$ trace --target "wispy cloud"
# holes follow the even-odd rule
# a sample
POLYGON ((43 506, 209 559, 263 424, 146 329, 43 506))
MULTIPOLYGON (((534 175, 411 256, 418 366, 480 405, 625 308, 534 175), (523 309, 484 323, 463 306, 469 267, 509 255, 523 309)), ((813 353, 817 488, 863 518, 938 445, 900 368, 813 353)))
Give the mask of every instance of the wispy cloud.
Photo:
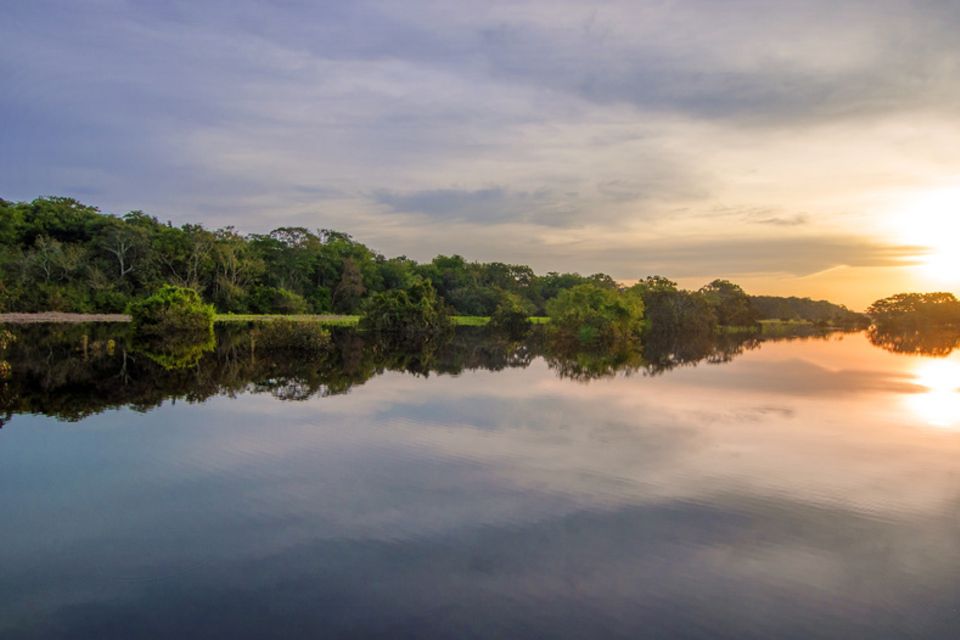
POLYGON ((0 97, 0 196, 19 199, 58 193, 77 195, 116 212, 140 207, 176 222, 202 220, 253 231, 288 222, 341 228, 385 248, 414 256, 461 244, 464 227, 472 230, 468 256, 588 265, 627 279, 656 257, 664 266, 686 271, 689 264, 774 273, 806 273, 814 266, 877 262, 861 247, 884 243, 864 238, 857 247, 834 239, 871 231, 862 224, 882 194, 892 189, 913 190, 960 173, 954 150, 960 142, 960 5, 946 1, 777 2, 689 0, 667 3, 608 2, 588 7, 572 1, 479 2, 463 13, 429 0, 395 3, 160 2, 15 0, 5 5, 0 30, 0 70, 6 86, 0 97), (786 241, 812 257, 791 259, 762 248, 786 241), (726 239, 734 227, 742 237, 741 256, 726 239), (558 245, 551 239, 566 230, 579 242, 558 245), (686 253, 694 235, 713 239, 686 253), (661 246, 674 248, 682 258, 661 255, 661 246), (620 241, 631 248, 614 261, 620 241), (504 245, 505 235, 524 234, 504 245), (649 237, 668 239, 651 247, 649 237))

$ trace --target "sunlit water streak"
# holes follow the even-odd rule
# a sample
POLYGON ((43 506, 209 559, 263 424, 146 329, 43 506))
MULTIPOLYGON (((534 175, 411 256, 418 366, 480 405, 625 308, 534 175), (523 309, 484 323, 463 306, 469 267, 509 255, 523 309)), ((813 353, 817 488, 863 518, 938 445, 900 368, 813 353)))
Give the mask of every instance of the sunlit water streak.
POLYGON ((953 429, 960 427, 960 361, 953 358, 941 360, 928 360, 917 363, 913 369, 914 381, 924 391, 907 397, 906 401, 911 410, 925 423, 937 427, 953 429))

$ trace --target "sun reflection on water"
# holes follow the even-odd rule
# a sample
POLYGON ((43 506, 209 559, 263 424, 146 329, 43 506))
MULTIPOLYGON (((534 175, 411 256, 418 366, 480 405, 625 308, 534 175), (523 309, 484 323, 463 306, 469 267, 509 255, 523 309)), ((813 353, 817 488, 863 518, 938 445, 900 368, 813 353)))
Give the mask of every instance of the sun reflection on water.
POLYGON ((944 428, 960 428, 960 361, 951 360, 927 360, 920 363, 913 371, 914 382, 926 391, 906 397, 907 402, 912 412, 929 425, 944 428))

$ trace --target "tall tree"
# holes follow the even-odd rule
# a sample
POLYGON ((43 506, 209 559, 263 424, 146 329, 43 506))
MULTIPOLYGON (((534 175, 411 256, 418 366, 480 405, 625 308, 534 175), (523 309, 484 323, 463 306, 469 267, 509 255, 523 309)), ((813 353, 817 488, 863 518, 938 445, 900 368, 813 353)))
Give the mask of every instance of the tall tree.
POLYGON ((360 270, 352 258, 346 258, 343 263, 343 269, 340 281, 334 292, 333 300, 336 311, 343 313, 352 313, 356 311, 366 290, 360 270))

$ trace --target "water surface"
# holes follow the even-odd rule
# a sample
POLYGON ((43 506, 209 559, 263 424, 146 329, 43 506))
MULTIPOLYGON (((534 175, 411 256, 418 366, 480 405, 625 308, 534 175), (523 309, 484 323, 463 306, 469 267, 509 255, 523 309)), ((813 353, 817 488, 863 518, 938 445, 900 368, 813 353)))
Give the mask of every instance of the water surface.
POLYGON ((835 334, 824 339, 745 342, 684 359, 671 352, 607 367, 559 360, 528 346, 468 339, 432 357, 373 362, 346 342, 334 359, 321 364, 218 349, 202 366, 151 376, 145 363, 100 329, 78 342, 75 335, 32 334, 10 350, 13 373, 2 398, 9 415, 0 435, 0 636, 14 638, 174 638, 409 637, 956 638, 960 629, 960 362, 955 356, 933 358, 885 352, 861 334, 835 334))

